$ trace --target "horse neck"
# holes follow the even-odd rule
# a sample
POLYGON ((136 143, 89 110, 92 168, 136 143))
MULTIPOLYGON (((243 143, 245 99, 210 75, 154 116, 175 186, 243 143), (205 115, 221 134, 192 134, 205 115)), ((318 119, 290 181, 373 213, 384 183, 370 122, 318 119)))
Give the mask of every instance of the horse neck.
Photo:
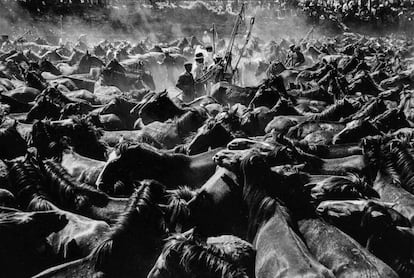
POLYGON ((390 175, 386 173, 383 169, 379 169, 377 173, 373 183, 373 187, 381 196, 381 192, 387 187, 394 184, 390 175))
POLYGON ((346 143, 348 144, 344 144, 334 145, 328 146, 329 152, 332 156, 337 157, 345 157, 351 155, 360 154, 362 153, 362 149, 360 148, 359 143, 346 143))
POLYGON ((187 170, 184 174, 185 174, 185 178, 188 186, 195 187, 199 187, 203 185, 206 180, 214 174, 216 166, 215 162, 213 160, 213 156, 219 151, 223 148, 218 148, 216 149, 192 156, 186 156, 187 170))
POLYGON ((171 114, 179 116, 181 116, 190 111, 190 109, 188 108, 184 108, 180 107, 175 103, 171 100, 171 105, 168 106, 168 110, 169 110, 171 114))
MULTIPOLYGON (((322 166, 322 171, 328 173, 335 174, 335 173, 347 171, 350 165, 351 166, 355 167, 357 169, 364 165, 364 157, 361 155, 353 155, 351 156, 343 157, 339 158, 327 159, 321 159, 323 163, 322 166)), ((361 170, 363 169, 358 169, 361 170)))
POLYGON ((199 112, 186 112, 189 114, 184 114, 176 123, 177 128, 180 134, 180 135, 184 136, 188 134, 190 132, 197 128, 202 124, 200 120, 200 123, 197 117, 199 116, 193 114, 199 112))
POLYGON ((125 210, 128 206, 129 200, 126 198, 109 198, 109 202, 103 207, 94 206, 92 205, 88 210, 87 214, 93 219, 102 220, 106 222, 106 223, 115 224, 120 215, 120 212, 125 211, 125 210))
POLYGON ((32 278, 64 278, 87 277, 94 277, 96 274, 94 270, 92 260, 90 254, 88 257, 80 259, 66 263, 47 269, 39 274, 38 274, 32 278))
POLYGON ((249 211, 248 229, 248 233, 247 237, 249 241, 253 242, 253 245, 255 245, 259 235, 270 225, 276 225, 280 227, 284 227, 288 229, 290 220, 290 217, 288 213, 278 202, 278 201, 262 193, 258 195, 263 194, 261 198, 256 201, 251 202, 247 202, 248 211, 249 211))

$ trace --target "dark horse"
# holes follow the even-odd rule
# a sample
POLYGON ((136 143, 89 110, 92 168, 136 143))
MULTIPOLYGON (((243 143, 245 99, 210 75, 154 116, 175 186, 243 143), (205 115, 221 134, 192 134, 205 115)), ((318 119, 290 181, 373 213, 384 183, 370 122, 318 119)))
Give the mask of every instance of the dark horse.
POLYGON ((0 264, 2 276, 12 278, 29 277, 46 268, 50 267, 56 263, 56 258, 54 257, 49 244, 46 238, 49 234, 60 231, 67 223, 66 218, 55 212, 49 211, 47 212, 4 212, 0 214, 0 264))
POLYGON ((102 130, 98 129, 85 117, 73 117, 73 118, 61 121, 52 122, 46 121, 39 121, 33 124, 32 131, 31 145, 37 148, 40 154, 44 157, 48 158, 57 157, 61 157, 62 152, 66 145, 72 146, 76 152, 87 157, 99 160, 105 161, 107 155, 106 144, 102 141, 100 139, 102 135, 102 130))
POLYGON ((234 236, 225 236, 214 238, 202 239, 191 233, 177 234, 170 237, 164 247, 162 253, 151 271, 147 277, 150 278, 169 278, 178 277, 185 278, 196 277, 217 278, 226 277, 243 278, 254 277, 254 257, 255 253, 253 247, 248 243, 234 236))
POLYGON ((130 182, 134 180, 151 179, 155 179, 172 188, 173 189, 181 185, 187 185, 194 188, 202 185, 214 172, 216 166, 212 158, 218 150, 214 150, 195 156, 188 156, 180 154, 174 154, 159 150, 145 144, 131 145, 121 145, 109 158, 97 181, 98 188, 106 192, 112 192, 114 184, 118 181, 130 182))
POLYGON ((48 269, 34 277, 66 277, 70 278, 81 277, 121 277, 125 278, 130 277, 145 277, 150 270, 162 248, 162 239, 166 234, 164 216, 157 204, 161 203, 165 196, 165 191, 163 186, 156 182, 147 180, 131 195, 129 204, 125 211, 120 217, 117 223, 113 226, 111 231, 101 243, 90 255, 82 259, 71 262, 48 269))

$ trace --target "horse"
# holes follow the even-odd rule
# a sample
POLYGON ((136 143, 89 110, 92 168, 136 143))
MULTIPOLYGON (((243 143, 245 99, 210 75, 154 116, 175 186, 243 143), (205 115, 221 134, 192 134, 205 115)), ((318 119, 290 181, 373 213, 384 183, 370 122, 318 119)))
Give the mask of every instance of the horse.
MULTIPOLYGON (((248 208, 248 239, 253 242, 253 245, 256 250, 255 277, 288 277, 297 275, 301 276, 305 275, 317 277, 334 277, 333 273, 321 264, 312 256, 299 236, 294 232, 292 219, 286 209, 276 197, 269 196, 268 193, 278 189, 270 189, 266 175, 266 171, 261 167, 267 167, 261 162, 261 158, 256 154, 252 154, 244 159, 240 166, 239 174, 242 180, 242 189, 243 199, 246 203, 248 208)), ((283 178, 279 176, 279 182, 283 182, 283 178)))
POLYGON ((56 157, 60 157, 62 151, 66 145, 70 145, 78 153, 87 157, 99 160, 105 161, 107 156, 106 144, 102 141, 100 139, 102 135, 102 130, 98 129, 85 117, 73 117, 67 120, 50 122, 46 121, 39 121, 33 124, 31 140, 32 144, 30 145, 37 147, 42 156, 47 158, 56 157))
POLYGON ((126 181, 147 179, 150 178, 155 179, 166 185, 171 189, 184 185, 194 188, 200 187, 214 172, 216 165, 212 159, 218 150, 216 149, 198 155, 192 156, 168 153, 164 151, 158 150, 145 144, 129 145, 121 145, 116 151, 111 154, 96 183, 99 189, 103 190, 104 192, 113 191, 112 187, 117 180, 126 181))
POLYGON ((210 119, 203 126, 199 128, 196 134, 190 142, 186 146, 186 151, 188 155, 193 155, 208 151, 209 148, 214 148, 223 147, 232 140, 234 139, 236 134, 230 130, 222 123, 214 119, 210 119))
POLYGON ((368 117, 372 118, 377 116, 381 114, 387 110, 387 108, 383 100, 379 98, 373 98, 373 99, 367 102, 355 113, 349 116, 344 118, 342 122, 348 122, 359 119, 364 119, 368 117))
POLYGON ((27 158, 24 161, 18 160, 7 162, 9 170, 9 177, 13 186, 13 190, 18 198, 21 207, 29 211, 53 211, 67 218, 68 223, 63 229, 48 236, 49 241, 53 251, 61 260, 61 262, 80 258, 86 256, 99 244, 101 240, 100 236, 102 236, 109 231, 109 225, 102 221, 98 221, 73 213, 63 210, 54 204, 61 202, 51 200, 50 195, 44 187, 41 174, 27 158))
POLYGON ((349 175, 349 177, 333 177, 326 179, 321 182, 315 183, 309 183, 304 185, 305 189, 309 192, 312 199, 312 203, 316 206, 321 202, 328 200, 344 200, 365 199, 380 198, 377 192, 371 188, 370 184, 368 184, 367 180, 356 175, 349 175))
POLYGON ((382 134, 376 125, 372 123, 366 119, 362 119, 360 120, 355 120, 346 124, 346 127, 339 132, 333 136, 332 141, 333 144, 340 144, 358 142, 362 138, 368 136, 373 136, 382 134))
POLYGON ((48 87, 43 90, 41 94, 37 96, 35 100, 35 104, 30 110, 26 117, 26 121, 41 120, 45 118, 49 118, 55 120, 60 118, 60 110, 64 108, 67 104, 76 103, 71 100, 55 87, 48 87), (59 112, 56 111, 59 110, 59 112))
POLYGON ((11 159, 25 154, 27 149, 27 142, 17 130, 17 121, 15 120, 9 121, 5 118, 2 117, 0 120, 1 121, 0 126, 0 159, 11 159))
POLYGON ((220 104, 224 105, 228 104, 233 105, 239 103, 247 106, 253 99, 259 87, 247 87, 245 88, 236 86, 226 82, 218 82, 212 86, 210 96, 217 100, 220 104))
POLYGON ((26 116, 26 120, 25 121, 30 123, 36 120, 42 120, 46 118, 53 120, 57 120, 59 119, 61 115, 61 111, 62 107, 55 103, 50 99, 45 96, 40 96, 36 98, 36 101, 34 105, 27 114, 26 116))
MULTIPOLYGON (((326 159, 322 159, 314 155, 311 155, 295 147, 280 145, 273 148, 264 148, 260 150, 263 153, 268 155, 268 161, 271 166, 278 166, 286 164, 295 165, 301 168, 301 170, 310 174, 319 175, 345 175, 349 172, 364 174, 369 171, 369 167, 363 155, 356 155, 340 158, 326 159)), ((215 162, 220 166, 229 168, 230 169, 238 169, 239 166, 242 160, 252 152, 257 151, 257 149, 249 149, 245 150, 220 150, 214 157, 215 162)))
POLYGON ((414 235, 411 231, 411 225, 407 227, 401 227, 394 224, 393 215, 389 213, 389 211, 380 206, 372 206, 366 210, 362 220, 361 226, 369 235, 366 246, 367 250, 386 263, 394 269, 398 273, 399 277, 412 277, 414 274, 414 265, 412 261, 413 257, 413 248, 411 248, 414 239, 414 235))
POLYGON ((79 182, 88 184, 94 186, 97 178, 103 167, 104 167, 105 163, 104 161, 97 160, 82 156, 74 151, 69 147, 63 150, 60 162, 63 168, 72 176, 79 182))
POLYGON ((58 76, 61 75, 61 72, 49 61, 45 59, 42 59, 39 63, 39 68, 41 72, 49 72, 54 75, 58 76))
POLYGON ((46 268, 50 267, 57 262, 46 239, 49 234, 60 231, 67 223, 67 219, 63 216, 53 211, 41 212, 30 212, 10 211, 7 212, 3 211, 0 215, 1 252, 0 253, 2 273, 8 277, 29 277, 46 268))
POLYGON ((7 92, 2 93, 3 96, 6 96, 14 99, 20 102, 25 103, 33 102, 40 93, 40 90, 30 87, 25 86, 14 89, 13 89, 7 92))
POLYGON ((396 271, 400 277, 409 277, 412 275, 413 267, 410 261, 412 256, 412 248, 407 248, 412 239, 412 234, 407 230, 411 229, 411 222, 392 208, 394 204, 387 204, 376 201, 368 200, 362 201, 347 201, 343 202, 333 201, 322 202, 318 208, 318 212, 326 219, 357 240, 361 245, 366 246, 369 251, 376 256, 384 261, 396 271), (387 239, 387 240, 380 240, 380 238, 387 239))
POLYGON ((400 213, 393 209, 394 203, 387 203, 377 200, 358 199, 360 200, 336 200, 332 201, 330 200, 321 202, 316 209, 316 214, 329 223, 337 227, 359 242, 361 245, 366 246, 370 234, 362 228, 362 222, 365 213, 374 207, 376 210, 380 209, 382 213, 386 212, 392 219, 392 225, 403 227, 411 227, 410 221, 400 213))
POLYGON ((395 108, 384 112, 371 120, 363 119, 365 120, 356 120, 348 123, 346 127, 340 132, 335 135, 333 139, 333 144, 340 143, 349 143, 354 142, 362 137, 380 135, 386 132, 390 131, 394 131, 398 129, 411 126, 401 108, 395 108))
POLYGON ((248 243, 239 238, 232 236, 211 237, 206 239, 200 239, 194 234, 187 233, 183 234, 176 234, 168 238, 162 252, 154 266, 148 275, 147 278, 172 277, 209 277, 213 278, 226 277, 244 277, 242 278, 254 277, 254 258, 255 252, 252 246, 248 243))
POLYGON ((105 66, 104 62, 102 61, 98 58, 94 56, 93 56, 87 51, 82 57, 75 68, 75 71, 72 73, 80 74, 85 73, 89 73, 92 68, 101 68, 105 66))
POLYGON ((33 276, 37 278, 56 277, 77 277, 81 276, 88 277, 102 276, 109 277, 130 277, 135 276, 142 277, 148 274, 152 266, 155 262, 162 248, 162 238, 166 235, 165 224, 162 212, 157 204, 162 202, 165 195, 164 187, 159 183, 152 181, 143 181, 141 186, 131 195, 128 206, 119 218, 117 222, 103 240, 87 257, 64 264, 53 267, 33 276))
POLYGON ((227 169, 222 167, 218 167, 215 172, 203 185, 196 193, 191 200, 187 201, 187 206, 190 216, 190 222, 195 225, 195 231, 202 236, 213 236, 219 234, 224 234, 228 233, 242 237, 246 237, 246 227, 247 225, 245 216, 246 212, 245 205, 242 200, 241 193, 236 190, 240 187, 238 183, 237 176, 227 169))
MULTIPOLYGON (((368 273, 377 273, 381 276, 397 277, 395 273, 392 269, 370 254, 360 245, 338 229, 317 219, 312 218, 312 210, 307 210, 307 194, 303 194, 301 184, 307 178, 295 173, 282 176, 275 175, 268 167, 266 161, 263 156, 252 153, 243 160, 241 164, 245 182, 248 185, 251 181, 255 182, 255 186, 260 186, 258 189, 252 188, 243 189, 244 198, 253 203, 260 197, 265 199, 252 208, 255 210, 274 205, 269 198, 276 198, 280 197, 282 202, 287 205, 293 215, 297 218, 302 218, 298 223, 300 232, 310 250, 322 264, 330 269, 335 276, 346 277, 350 274, 359 276, 368 273), (342 250, 361 250, 357 253, 361 255, 361 259, 356 260, 362 264, 358 265, 354 265, 354 254, 342 250), (326 238, 323 242, 328 246, 323 246, 317 242, 322 238, 326 238), (347 262, 350 267, 342 268, 343 262, 347 262), (279 182, 276 189, 273 184, 274 180, 279 182), (261 173, 261 177, 255 176, 258 171, 261 173), (348 248, 342 249, 342 246, 349 246, 348 248), (339 249, 334 246, 341 246, 339 249)), ((253 224, 257 220, 252 217, 257 217, 257 211, 252 211, 249 215, 253 220, 253 224)), ((250 226, 253 232, 257 227, 257 223, 253 226, 250 226)), ((269 219, 268 215, 259 215, 264 219, 269 219)))
POLYGON ((132 129, 136 120, 139 118, 136 114, 130 112, 137 104, 137 103, 126 99, 121 97, 116 97, 113 99, 108 103, 104 105, 100 111, 100 115, 113 114, 118 116, 125 124, 128 128, 128 129, 132 129))
POLYGON ((165 89, 165 91, 157 93, 150 93, 145 96, 141 102, 131 109, 130 113, 133 115, 137 115, 140 117, 143 124, 148 124, 154 121, 164 122, 165 121, 183 115, 188 110, 178 106, 168 97, 168 93, 165 89))
POLYGON ((112 69, 104 68, 101 74, 102 77, 101 82, 102 85, 112 86, 116 86, 122 91, 128 91, 134 89, 150 89, 155 87, 146 87, 139 75, 128 73, 119 72, 112 69))
POLYGON ((180 144, 184 143, 198 128, 202 126, 207 118, 206 112, 203 108, 199 109, 193 109, 193 108, 178 118, 173 120, 169 120, 165 122, 153 122, 140 128, 143 136, 149 137, 160 143, 164 149, 171 149, 180 144))
POLYGON ((321 121, 340 121, 340 120, 349 116, 357 112, 359 107, 358 107, 357 103, 353 103, 348 100, 345 98, 341 100, 340 100, 328 107, 323 111, 321 113, 311 114, 309 118, 310 120, 321 121))
POLYGON ((359 277, 370 277, 374 276, 383 277, 399 277, 395 271, 385 263, 376 257, 354 240, 343 232, 334 226, 330 225, 323 221, 318 219, 308 219, 302 220, 298 223, 300 232, 301 232, 310 251, 320 262, 333 271, 335 277, 348 277, 352 276, 359 277))
POLYGON ((112 198, 91 186, 77 182, 60 164, 52 160, 45 160, 38 163, 44 178, 47 182, 47 188, 45 189, 54 199, 58 200, 58 205, 63 208, 97 220, 103 220, 109 223, 114 223, 118 217, 120 212, 125 208, 127 204, 126 199, 120 198, 112 198))

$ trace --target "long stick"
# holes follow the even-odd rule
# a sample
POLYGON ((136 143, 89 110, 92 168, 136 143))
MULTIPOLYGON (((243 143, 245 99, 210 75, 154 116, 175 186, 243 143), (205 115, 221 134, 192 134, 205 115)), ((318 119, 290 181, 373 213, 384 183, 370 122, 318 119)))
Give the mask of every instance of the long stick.
POLYGON ((250 25, 249 30, 246 36, 246 39, 239 56, 234 68, 234 70, 236 70, 241 59, 243 55, 247 45, 250 39, 251 35, 252 28, 254 24, 255 20, 255 19, 253 16, 250 21, 250 25))
POLYGON ((216 34, 215 25, 213 22, 212 29, 212 34, 213 32, 212 36, 213 46, 212 44, 213 50, 213 56, 215 55, 216 51, 216 34))
POLYGON ((237 17, 234 25, 233 28, 230 41, 227 49, 226 52, 225 58, 227 58, 227 60, 224 68, 224 72, 226 72, 227 69, 229 64, 229 57, 231 54, 237 32, 244 10, 244 5, 243 3, 240 11, 237 17))
POLYGON ((305 36, 305 37, 302 38, 299 43, 300 45, 303 41, 307 40, 310 35, 311 34, 312 34, 315 27, 313 25, 312 27, 305 36))
POLYGON ((29 30, 25 32, 14 40, 18 42, 20 40, 30 32, 31 31, 29 28, 29 30))

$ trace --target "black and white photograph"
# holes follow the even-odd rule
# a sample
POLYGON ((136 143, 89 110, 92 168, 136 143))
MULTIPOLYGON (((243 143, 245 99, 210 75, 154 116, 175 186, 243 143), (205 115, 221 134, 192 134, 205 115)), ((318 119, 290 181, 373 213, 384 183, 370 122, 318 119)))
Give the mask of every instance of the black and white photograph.
POLYGON ((0 278, 414 278, 414 94, 414 0, 0 0, 0 278))

